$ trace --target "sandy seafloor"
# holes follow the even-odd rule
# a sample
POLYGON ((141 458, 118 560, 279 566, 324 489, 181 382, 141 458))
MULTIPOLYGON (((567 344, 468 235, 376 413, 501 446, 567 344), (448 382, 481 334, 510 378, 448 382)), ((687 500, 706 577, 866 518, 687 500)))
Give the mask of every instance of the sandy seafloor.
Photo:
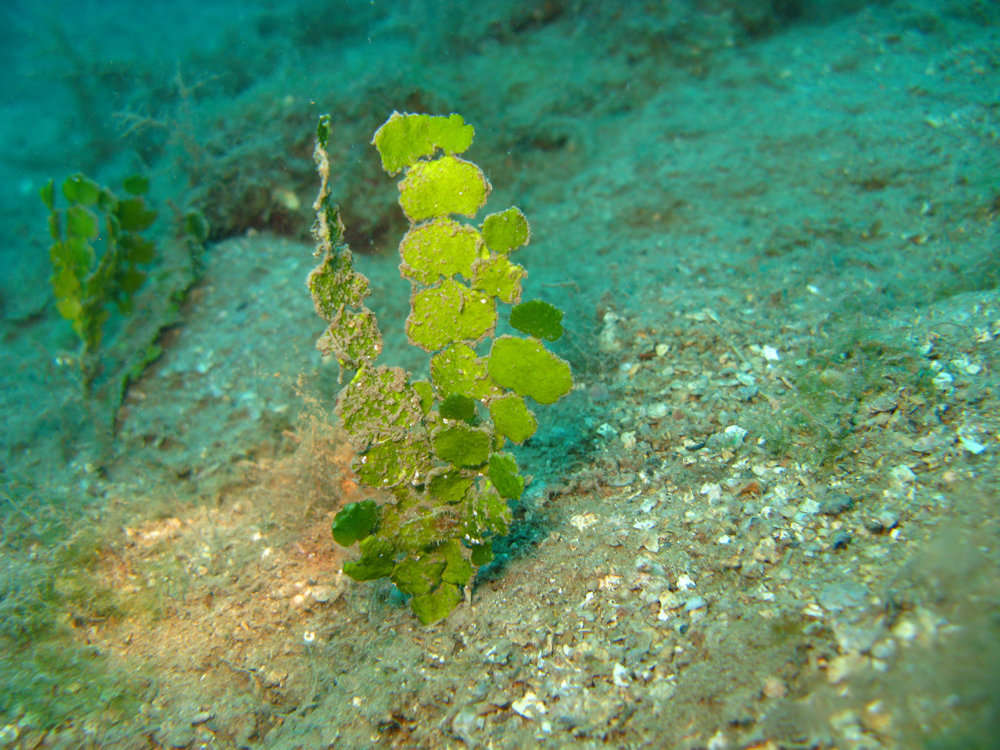
POLYGON ((359 3, 224 4, 7 3, 3 9, 2 268, 3 487, 0 610, 0 748, 610 747, 695 748, 995 748, 1000 648, 998 339, 1000 335, 1000 6, 995 2, 623 2, 359 3), (532 223, 532 242, 516 257, 529 271, 525 292, 563 307, 568 334, 552 347, 574 367, 574 392, 539 413, 540 431, 515 453, 530 482, 494 564, 480 573, 470 599, 440 624, 422 628, 391 584, 348 581, 328 527, 339 506, 364 496, 350 473, 351 454, 332 414, 338 371, 313 349, 321 329, 303 282, 314 261, 308 233, 316 181, 310 157, 317 115, 333 115, 333 188, 388 343, 382 361, 422 371, 426 360, 402 335, 409 299, 394 250, 406 225, 368 139, 391 111, 459 112, 478 129, 469 154, 495 186, 487 211, 518 204, 532 223), (79 170, 114 186, 134 170, 151 177, 159 255, 132 317, 110 321, 95 400, 81 401, 74 335, 51 299, 41 184, 79 170), (213 238, 194 258, 177 239, 176 216, 192 207, 210 218, 213 238))

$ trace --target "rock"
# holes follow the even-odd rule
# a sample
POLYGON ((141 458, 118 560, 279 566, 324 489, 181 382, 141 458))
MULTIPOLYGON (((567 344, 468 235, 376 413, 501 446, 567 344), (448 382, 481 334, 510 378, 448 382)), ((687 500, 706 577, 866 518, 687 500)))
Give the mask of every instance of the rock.
POLYGON ((798 511, 806 515, 815 515, 821 511, 821 504, 812 498, 808 498, 800 504, 798 511))
POLYGON ((617 663, 613 666, 612 677, 614 684, 618 687, 627 687, 632 683, 632 678, 627 668, 621 664, 617 663))
POLYGON ((600 351, 608 353, 616 352, 621 350, 622 346, 620 339, 620 330, 618 325, 619 317, 614 313, 609 311, 604 314, 603 321, 603 326, 598 338, 598 346, 600 351))
POLYGON ((909 643, 915 640, 919 632, 918 626, 911 619, 899 619, 892 629, 893 635, 905 643, 909 643))
POLYGON ((341 596, 344 587, 342 584, 338 586, 318 585, 310 587, 309 592, 312 598, 319 603, 328 603, 334 601, 341 596))
POLYGON ((832 628, 841 652, 845 653, 852 652, 865 653, 872 649, 877 639, 884 634, 884 628, 881 623, 867 624, 857 624, 835 621, 832 628))
POLYGON ((762 693, 765 697, 774 699, 779 698, 783 698, 787 693, 787 687, 784 681, 774 675, 766 678, 762 687, 762 693))
POLYGON ((651 406, 647 410, 647 414, 649 418, 656 419, 661 419, 666 417, 670 413, 670 408, 668 404, 664 402, 660 402, 651 406))
POLYGON ((753 559, 758 562, 767 563, 775 563, 780 557, 775 540, 772 537, 768 536, 760 540, 754 549, 753 554, 753 559))
POLYGON ((824 610, 834 613, 849 609, 855 609, 864 606, 867 600, 868 592, 865 587, 857 583, 848 581, 841 583, 827 585, 820 591, 818 599, 824 610))
POLYGON ((185 748, 195 741, 196 737, 196 732, 190 724, 171 724, 163 726, 158 734, 160 743, 166 747, 171 748, 185 748))
POLYGON ((706 608, 707 604, 706 600, 700 596, 694 596, 687 600, 684 605, 685 612, 692 612, 696 610, 706 608))
POLYGON ((835 657, 828 662, 827 669, 827 679, 832 684, 837 684, 841 682, 862 669, 865 663, 865 658, 860 654, 856 652, 849 652, 849 653, 835 657))
POLYGON ((451 722, 452 729, 468 746, 475 746, 474 733, 478 730, 482 730, 486 721, 479 713, 477 705, 473 704, 460 709, 451 722))
POLYGON ((895 467, 889 472, 889 477, 899 486, 907 486, 916 481, 916 475, 907 465, 903 464, 895 467))
POLYGON ((833 537, 831 543, 831 549, 838 550, 846 549, 852 540, 851 534, 847 531, 842 529, 836 532, 833 537))
POLYGON ((871 648, 871 653, 874 658, 884 661, 887 661, 893 657, 897 648, 896 641, 890 637, 886 637, 873 644, 871 648))
POLYGON ((19 736, 19 731, 16 724, 12 723, 9 723, 0 728, 0 746, 5 747, 12 746, 17 740, 19 736))
POLYGON ((509 639, 502 638, 490 647, 483 655, 483 662, 490 664, 505 664, 509 663, 512 655, 513 645, 509 639))
POLYGON ((947 445, 951 440, 950 436, 941 432, 926 434, 915 440, 911 446, 911 450, 915 452, 927 454, 932 453, 941 449, 947 445))
POLYGON ((827 497, 820 505, 819 512, 826 515, 839 515, 853 508, 855 501, 851 496, 844 493, 836 493, 827 497))
POLYGON ((870 415, 884 412, 891 412, 895 410, 898 402, 896 396, 890 393, 883 393, 867 401, 864 405, 870 415))
POLYGON ((829 719, 830 726, 847 741, 853 743, 860 742, 863 738, 863 732, 857 715, 852 709, 845 709, 831 715, 829 719))
POLYGON ((898 514, 893 511, 887 509, 883 509, 874 516, 865 520, 865 527, 872 533, 878 534, 888 532, 897 526, 899 522, 898 514))
POLYGON ((655 703, 664 703, 672 699, 676 692, 676 685, 671 681, 664 679, 658 679, 649 687, 647 693, 650 699, 655 703))
POLYGON ((710 449, 715 451, 724 450, 734 450, 741 446, 748 431, 744 428, 737 425, 729 425, 724 430, 709 437, 707 444, 710 449))
POLYGON ((527 691, 522 697, 512 702, 511 707, 514 712, 527 719, 532 720, 536 719, 547 712, 547 707, 536 695, 533 691, 527 691))
POLYGON ((865 728, 872 732, 882 735, 886 735, 892 730, 892 716, 885 707, 883 701, 879 700, 875 700, 865 706, 865 710, 861 716, 861 721, 865 728))

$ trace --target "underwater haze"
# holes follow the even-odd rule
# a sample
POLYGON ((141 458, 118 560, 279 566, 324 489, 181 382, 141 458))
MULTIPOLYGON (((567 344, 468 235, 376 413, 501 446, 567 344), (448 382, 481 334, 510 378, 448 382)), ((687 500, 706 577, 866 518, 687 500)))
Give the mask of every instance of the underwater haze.
POLYGON ((8 2, 0 9, 1 247, 0 748, 840 748, 993 748, 1000 725, 1000 178, 1000 4, 992 0, 675 0, 605 3, 587 0, 206 2, 8 2), (336 203, 344 229, 333 245, 366 278, 393 386, 350 401, 370 359, 339 364, 329 342, 350 328, 338 294, 306 287, 336 203), (448 230, 475 240, 463 275, 446 236, 415 250, 409 190, 437 156, 435 145, 477 165, 490 184, 488 202, 448 230), (434 142, 390 176, 372 138, 393 113, 459 114, 476 132, 461 148, 434 142), (444 383, 441 348, 420 337, 428 299, 450 304, 442 341, 471 341, 444 383), (531 224, 524 247, 501 248, 485 217, 515 205, 531 224), (473 300, 498 307, 499 319, 462 334, 473 300), (522 337, 524 361, 500 363, 490 346, 522 337))

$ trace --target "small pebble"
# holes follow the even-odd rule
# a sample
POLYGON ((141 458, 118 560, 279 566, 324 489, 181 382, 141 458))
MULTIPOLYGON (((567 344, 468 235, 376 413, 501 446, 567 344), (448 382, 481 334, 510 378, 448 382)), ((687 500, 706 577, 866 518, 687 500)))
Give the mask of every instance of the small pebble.
POLYGON ((827 612, 838 612, 845 609, 860 607, 865 604, 868 592, 864 586, 848 581, 840 583, 830 584, 822 589, 819 594, 819 603, 827 612))
POLYGON ((912 470, 904 464, 893 468, 889 473, 889 475, 897 484, 904 485, 912 483, 916 480, 916 476, 912 470))
POLYGON ((876 642, 871 648, 871 653, 874 658, 885 661, 891 659, 896 651, 896 643, 894 639, 890 637, 886 637, 876 642))
POLYGON ((753 551, 753 559, 758 562, 775 563, 780 557, 775 540, 772 537, 768 536, 760 540, 753 551))
POLYGON ((854 499, 849 495, 842 493, 836 493, 826 498, 820 505, 819 512, 826 515, 838 515, 851 509, 854 505, 854 499))
POLYGON ((707 602, 702 596, 695 596, 689 599, 688 599, 684 606, 685 612, 692 612, 692 611, 707 607, 707 602))
POLYGON ((327 603, 337 598, 342 592, 342 588, 335 589, 334 587, 325 585, 318 585, 310 588, 310 594, 314 600, 320 603, 327 603))
POLYGON ((609 423, 603 423, 597 427, 597 433, 603 437, 607 439, 611 439, 617 435, 617 431, 609 423))
POLYGON ((862 729, 856 713, 850 709, 845 709, 831 715, 829 719, 830 726, 836 731, 843 736, 844 739, 852 743, 860 742, 863 736, 862 729))
POLYGON ((597 523, 598 519, 596 515, 591 513, 573 515, 568 522, 579 531, 582 531, 597 523))
POLYGON ((775 676, 771 676, 765 679, 762 689, 762 693, 765 697, 774 699, 779 698, 783 698, 787 693, 787 687, 784 681, 775 676))
POLYGON ((831 543, 832 549, 837 550, 846 549, 852 540, 850 533, 845 530, 839 530, 834 535, 831 543))
POLYGON ((895 625, 892 630, 893 635, 905 642, 911 642, 917 637, 919 630, 917 625, 911 620, 905 619, 900 619, 895 625))
POLYGON ((799 512, 809 515, 814 515, 821 511, 821 504, 814 499, 810 498, 802 502, 798 508, 799 512))
POLYGON ((720 728, 713 736, 708 739, 707 750, 728 750, 730 746, 728 741, 725 735, 720 728))
POLYGON ((861 717, 862 724, 869 730, 883 735, 889 733, 892 727, 892 716, 886 709, 881 700, 875 700, 865 706, 865 710, 861 717))
POLYGON ((897 514, 893 511, 887 509, 879 512, 873 517, 866 519, 865 526, 870 532, 878 534, 887 532, 897 527, 899 519, 897 514))
POLYGON ((485 726, 485 721, 483 717, 479 715, 476 706, 467 706, 459 711, 455 716, 452 722, 452 729, 463 741, 470 745, 475 744, 472 740, 476 731, 481 729, 485 726))
POLYGON ((657 577, 666 577, 667 573, 663 565, 655 561, 641 556, 636 559, 635 566, 636 570, 647 573, 657 577))
POLYGON ((628 671, 622 664, 616 663, 613 668, 612 675, 614 684, 618 687, 628 687, 632 680, 628 671))
POLYGON ((829 661, 827 668, 827 680, 832 684, 838 684, 854 673, 861 669, 864 665, 864 657, 854 651, 849 653, 835 657, 829 661))
POLYGON ((661 610, 670 610, 679 608, 682 604, 680 598, 676 593, 669 591, 665 591, 658 596, 658 598, 661 610))
POLYGON ((943 371, 938 373, 933 377, 932 382, 935 387, 940 390, 945 391, 949 390, 955 378, 947 371, 943 371))
POLYGON ((539 699, 533 691, 527 691, 523 697, 512 702, 511 707, 514 712, 527 719, 533 720, 546 713, 547 709, 546 705, 539 699))
POLYGON ((661 419, 667 416, 670 411, 670 407, 664 401, 651 406, 647 413, 650 418, 657 419, 661 419))
POLYGON ((864 623, 858 624, 839 620, 833 623, 833 630, 841 653, 855 652, 864 653, 872 649, 877 638, 884 634, 884 629, 881 623, 864 623))
POLYGON ((961 434, 959 437, 959 441, 966 450, 975 455, 979 454, 986 450, 986 446, 971 436, 966 434, 961 434))

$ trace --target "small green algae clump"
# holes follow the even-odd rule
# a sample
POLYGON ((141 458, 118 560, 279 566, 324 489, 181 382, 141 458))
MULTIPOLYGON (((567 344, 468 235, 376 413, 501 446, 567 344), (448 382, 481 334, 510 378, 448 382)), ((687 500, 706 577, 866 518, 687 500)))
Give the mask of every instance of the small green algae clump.
POLYGON ((49 232, 53 242, 49 251, 52 268, 51 283, 59 314, 70 322, 81 342, 80 366, 84 391, 89 396, 99 369, 99 349, 112 304, 124 315, 132 313, 134 296, 145 283, 146 273, 139 267, 153 262, 155 255, 155 243, 142 235, 157 219, 157 212, 147 206, 144 197, 149 187, 148 179, 137 174, 123 181, 127 197, 121 197, 80 173, 68 177, 61 185, 61 193, 69 205, 64 209, 58 208, 54 182, 50 180, 41 190, 41 198, 49 212, 49 232), (104 249, 98 253, 99 240, 104 249))
POLYGON ((338 397, 336 411, 358 455, 353 468, 364 485, 383 492, 380 498, 348 504, 337 513, 332 528, 335 541, 346 548, 358 544, 359 556, 343 568, 356 581, 388 577, 409 598, 413 611, 425 625, 443 619, 461 602, 477 568, 492 560, 492 537, 506 535, 512 515, 507 500, 519 500, 525 483, 513 455, 502 450, 506 440, 521 444, 535 433, 538 422, 528 403, 552 404, 572 389, 570 365, 547 350, 541 339, 553 341, 562 335, 562 311, 539 299, 521 303, 521 285, 527 271, 507 257, 531 239, 525 214, 515 207, 486 216, 478 228, 455 217, 474 217, 483 207, 492 187, 480 167, 457 156, 471 145, 475 130, 460 115, 393 114, 372 137, 387 174, 402 174, 399 203, 411 225, 400 243, 401 275, 413 284, 406 330, 409 342, 431 354, 430 381, 413 381, 405 370, 373 364, 383 347, 375 316, 363 303, 371 289, 367 279, 353 270, 351 251, 343 241, 343 224, 329 194, 329 116, 320 117, 315 156, 322 185, 315 203, 318 264, 307 280, 317 313, 330 324, 316 345, 354 375, 338 397), (524 335, 493 338, 501 304, 513 305, 509 323, 524 335), (475 347, 491 339, 489 353, 478 354, 475 347))

